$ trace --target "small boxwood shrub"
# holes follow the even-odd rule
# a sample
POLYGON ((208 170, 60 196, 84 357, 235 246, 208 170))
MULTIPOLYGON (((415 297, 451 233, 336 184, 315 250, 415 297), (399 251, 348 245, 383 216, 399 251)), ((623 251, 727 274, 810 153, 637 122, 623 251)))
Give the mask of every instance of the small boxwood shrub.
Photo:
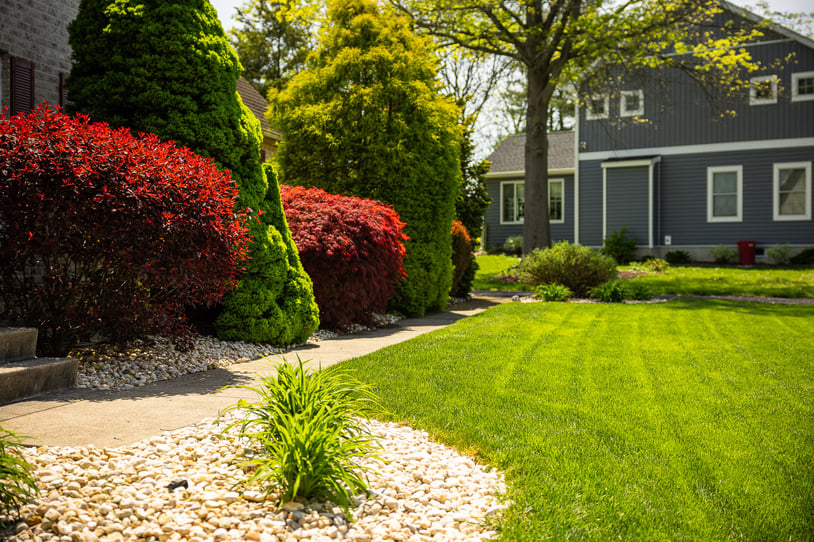
POLYGON ((406 236, 403 232, 404 224, 392 208, 373 200, 330 194, 320 189, 282 186, 280 191, 287 221, 298 249, 303 266, 312 279, 322 327, 343 332, 354 322, 372 325, 371 314, 385 312, 387 303, 395 294, 397 284, 405 279, 406 275, 403 264, 406 236))
POLYGON ((636 239, 627 236, 627 228, 623 227, 619 230, 614 230, 607 235, 604 240, 602 252, 605 254, 614 258, 619 265, 627 265, 633 258, 636 246, 636 239))
POLYGON ((722 244, 710 249, 710 253, 716 263, 725 264, 734 262, 738 255, 737 249, 731 246, 722 244))
POLYGON ((665 260, 671 265, 684 265, 690 262, 690 255, 687 251, 681 250, 675 251, 670 251, 665 254, 665 260))
POLYGON ((537 286, 543 284, 560 284, 572 290, 577 297, 587 297, 592 288, 617 277, 616 263, 612 258, 588 247, 563 241, 545 249, 536 249, 521 260, 518 275, 520 281, 537 286))
POLYGON ((451 231, 453 251, 452 257, 453 265, 453 281, 450 296, 457 298, 467 298, 471 291, 473 282, 478 266, 473 253, 473 245, 472 240, 466 228, 462 222, 455 220, 453 222, 451 231))
POLYGON ((553 284, 545 284, 538 286, 535 290, 537 297, 545 301, 554 302, 559 302, 567 300, 573 296, 573 292, 567 287, 557 283, 553 284))
POLYGON ((87 116, 70 117, 42 106, 35 111, 9 118, 0 113, 0 290, 7 319, 39 329, 39 353, 63 357, 80 339, 98 333, 118 343, 150 331, 188 339, 183 309, 188 305, 213 305, 234 287, 246 249, 245 213, 234 212, 238 192, 228 173, 219 170, 212 161, 153 136, 133 137, 127 129, 113 130, 105 123, 91 123, 87 116))

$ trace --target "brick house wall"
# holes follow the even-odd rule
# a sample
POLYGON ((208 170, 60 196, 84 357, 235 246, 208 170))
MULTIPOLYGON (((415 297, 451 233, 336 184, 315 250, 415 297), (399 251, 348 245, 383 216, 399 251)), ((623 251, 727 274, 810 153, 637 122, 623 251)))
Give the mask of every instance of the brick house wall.
POLYGON ((13 108, 17 111, 28 109, 43 102, 53 105, 63 104, 64 96, 63 83, 71 67, 71 51, 68 41, 67 24, 75 18, 78 11, 80 0, 0 0, 0 108, 6 107, 13 108))

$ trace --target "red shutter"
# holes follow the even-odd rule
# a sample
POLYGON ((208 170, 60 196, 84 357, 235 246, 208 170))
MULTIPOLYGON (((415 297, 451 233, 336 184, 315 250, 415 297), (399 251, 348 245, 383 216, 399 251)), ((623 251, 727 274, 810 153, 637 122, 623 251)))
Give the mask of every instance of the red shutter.
POLYGON ((34 108, 34 86, 35 68, 33 62, 12 56, 10 58, 10 114, 14 114, 31 110, 34 108))

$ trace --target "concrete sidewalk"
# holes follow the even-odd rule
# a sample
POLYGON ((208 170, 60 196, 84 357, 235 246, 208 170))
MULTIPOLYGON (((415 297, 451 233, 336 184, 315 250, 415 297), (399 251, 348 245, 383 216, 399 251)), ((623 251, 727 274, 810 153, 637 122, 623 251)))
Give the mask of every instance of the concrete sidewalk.
MULTIPOLYGON (((0 406, 0 426, 27 437, 27 443, 39 445, 115 447, 129 444, 161 433, 194 424, 205 418, 217 416, 219 411, 243 398, 254 399, 257 395, 247 390, 231 388, 220 392, 223 386, 238 384, 255 384, 258 376, 269 373, 273 363, 280 361, 279 355, 229 367, 191 374, 170 380, 153 383, 128 391, 106 391, 75 389, 47 394, 15 403, 0 406)), ((404 319, 389 327, 324 341, 317 345, 305 345, 286 353, 286 359, 293 362, 298 356, 311 367, 325 367, 375 351, 450 325, 463 318, 477 314, 508 299, 496 297, 479 297, 455 306, 449 311, 420 318, 404 319)))

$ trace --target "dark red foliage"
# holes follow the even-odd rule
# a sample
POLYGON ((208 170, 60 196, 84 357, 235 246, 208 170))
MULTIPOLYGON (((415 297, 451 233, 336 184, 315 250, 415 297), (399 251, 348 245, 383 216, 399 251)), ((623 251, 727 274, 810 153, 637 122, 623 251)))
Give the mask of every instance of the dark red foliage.
POLYGON ((402 232, 404 224, 392 208, 376 201, 354 197, 332 195, 320 189, 281 186, 281 197, 287 221, 305 269, 312 279, 322 327, 339 331, 347 330, 351 323, 358 322, 371 326, 371 313, 384 313, 388 301, 395 293, 397 283, 407 278, 402 261, 405 254, 404 242, 409 238, 402 232))
POLYGON ((148 134, 135 139, 126 129, 113 130, 103 123, 91 123, 86 116, 72 118, 44 106, 30 113, 9 117, 0 113, 0 295, 6 319, 39 328, 41 352, 61 356, 80 339, 97 333, 119 342, 152 331, 189 339, 183 307, 214 304, 234 286, 246 249, 245 215, 234 211, 237 190, 228 173, 220 171, 213 162, 148 134))
POLYGON ((453 249, 452 253, 453 267, 453 281, 451 290, 456 297, 466 297, 471 287, 471 278, 467 276, 467 272, 470 268, 473 260, 473 247, 471 238, 464 224, 460 221, 454 219, 451 230, 453 249), (469 278, 469 284, 463 286, 467 278, 469 278))

